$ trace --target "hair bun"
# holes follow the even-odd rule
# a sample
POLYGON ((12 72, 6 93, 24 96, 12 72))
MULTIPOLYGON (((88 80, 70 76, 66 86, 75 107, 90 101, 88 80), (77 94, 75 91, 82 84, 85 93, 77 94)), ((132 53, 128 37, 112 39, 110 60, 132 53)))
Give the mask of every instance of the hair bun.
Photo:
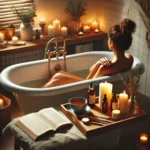
POLYGON ((131 34, 135 32, 136 25, 135 22, 129 19, 124 19, 121 23, 120 27, 123 33, 130 33, 131 34))

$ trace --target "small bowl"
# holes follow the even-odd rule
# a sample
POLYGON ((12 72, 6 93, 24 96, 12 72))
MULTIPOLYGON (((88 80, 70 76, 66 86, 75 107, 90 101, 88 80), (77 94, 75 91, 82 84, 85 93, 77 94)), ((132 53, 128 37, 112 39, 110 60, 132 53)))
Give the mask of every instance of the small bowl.
POLYGON ((87 105, 87 99, 83 97, 74 97, 69 99, 70 107, 72 108, 75 113, 80 113, 85 110, 85 109, 87 105))

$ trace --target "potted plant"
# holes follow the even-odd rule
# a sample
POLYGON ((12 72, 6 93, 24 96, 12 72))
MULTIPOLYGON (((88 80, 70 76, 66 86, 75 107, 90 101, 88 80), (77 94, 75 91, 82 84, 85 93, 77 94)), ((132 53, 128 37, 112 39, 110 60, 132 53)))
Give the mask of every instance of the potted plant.
POLYGON ((79 30, 81 26, 81 19, 80 21, 81 16, 85 15, 86 14, 85 12, 87 9, 87 3, 86 3, 82 1, 81 1, 78 3, 75 4, 71 1, 73 0, 69 0, 65 9, 65 11, 69 16, 71 19, 69 23, 69 27, 70 27, 72 32, 77 33, 79 30))
POLYGON ((35 16, 36 18, 35 10, 36 12, 36 8, 35 4, 31 4, 31 6, 27 9, 26 10, 22 8, 21 7, 17 8, 13 6, 13 8, 12 8, 14 13, 18 18, 18 19, 22 21, 21 25, 20 26, 20 32, 21 40, 28 41, 32 40, 33 36, 33 31, 32 27, 31 22, 32 21, 35 16))

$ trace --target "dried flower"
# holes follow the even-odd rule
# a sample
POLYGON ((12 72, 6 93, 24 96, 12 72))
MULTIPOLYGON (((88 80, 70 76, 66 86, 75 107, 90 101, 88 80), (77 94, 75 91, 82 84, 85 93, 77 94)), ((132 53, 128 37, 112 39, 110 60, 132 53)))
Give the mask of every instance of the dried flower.
POLYGON ((34 19, 32 18, 36 17, 35 10, 36 12, 36 8, 35 4, 31 4, 31 6, 27 9, 25 9, 21 7, 17 8, 13 6, 12 9, 15 15, 16 14, 18 18, 19 19, 24 23, 29 23, 34 19))
POLYGON ((80 20, 80 17, 86 14, 85 11, 86 11, 87 3, 81 1, 76 5, 73 4, 72 0, 69 0, 67 4, 67 8, 66 6, 65 11, 69 16, 71 16, 72 19, 76 21, 80 20))
POLYGON ((124 79, 123 78, 120 73, 119 75, 118 73, 118 75, 123 82, 126 87, 127 90, 130 96, 134 96, 136 92, 139 87, 139 83, 140 77, 139 75, 133 77, 130 71, 129 72, 129 77, 127 81, 124 79))
POLYGON ((131 102, 130 108, 129 112, 132 113, 133 113, 134 109, 134 106, 138 104, 136 104, 135 96, 136 92, 139 87, 139 85, 140 75, 137 75, 133 77, 130 71, 129 72, 129 77, 127 81, 120 75, 122 74, 118 74, 118 75, 123 82, 130 96, 131 102))

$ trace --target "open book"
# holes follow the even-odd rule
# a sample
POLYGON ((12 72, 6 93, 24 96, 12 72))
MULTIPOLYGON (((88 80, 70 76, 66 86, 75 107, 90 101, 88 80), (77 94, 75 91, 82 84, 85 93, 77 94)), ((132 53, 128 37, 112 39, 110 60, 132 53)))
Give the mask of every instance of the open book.
POLYGON ((20 128, 34 140, 35 140, 40 136, 46 133, 51 131, 52 132, 56 131, 62 128, 67 126, 71 126, 73 124, 70 121, 53 108, 52 107, 50 108, 46 108, 39 111, 39 112, 28 114, 17 119, 19 120, 16 121, 16 125, 20 128))

